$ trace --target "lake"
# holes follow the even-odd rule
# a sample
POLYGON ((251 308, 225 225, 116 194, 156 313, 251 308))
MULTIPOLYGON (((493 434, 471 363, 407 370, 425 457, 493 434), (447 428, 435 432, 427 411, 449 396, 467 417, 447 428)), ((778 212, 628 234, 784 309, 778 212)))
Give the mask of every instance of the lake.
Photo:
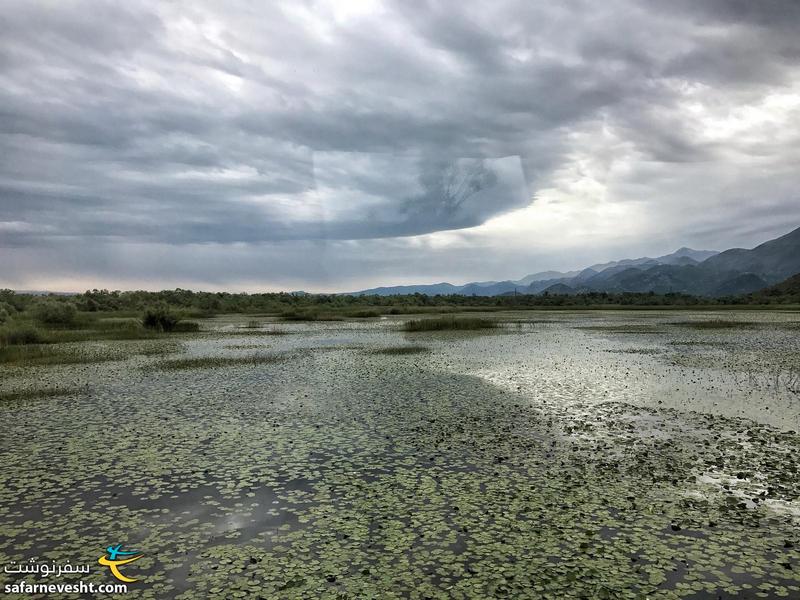
MULTIPOLYGON (((281 322, 270 317, 226 316, 203 321, 201 332, 162 339, 81 343, 98 361, 36 367, 0 366, 0 391, 47 385, 69 387, 70 394, 0 403, 0 564, 38 560, 92 565, 87 581, 113 582, 97 561, 107 546, 121 543, 144 554, 124 571, 136 579, 125 598, 793 598, 800 597, 800 313, 771 311, 521 311, 484 314, 500 323, 494 330, 405 333, 402 316, 327 322, 281 322)), ((0 585, 16 582, 21 576, 0 571, 0 585)))

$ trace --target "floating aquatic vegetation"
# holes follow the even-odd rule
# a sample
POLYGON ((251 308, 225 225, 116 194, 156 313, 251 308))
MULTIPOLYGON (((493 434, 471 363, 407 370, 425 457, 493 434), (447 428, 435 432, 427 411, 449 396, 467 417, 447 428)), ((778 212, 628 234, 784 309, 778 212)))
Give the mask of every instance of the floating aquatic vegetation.
POLYGON ((227 344, 222 347, 225 349, 237 350, 256 349, 268 347, 268 344, 250 343, 252 344, 227 344))
POLYGON ((390 355, 401 355, 418 354, 430 352, 430 347, 415 345, 410 345, 408 346, 395 346, 376 349, 371 351, 372 353, 390 355))
MULTIPOLYGON (((400 348, 405 335, 392 323, 309 325, 295 335, 268 340, 277 354, 293 360, 269 360, 252 369, 238 361, 240 349, 225 348, 231 337, 198 335, 183 341, 188 362, 203 360, 203 369, 141 372, 142 358, 91 365, 48 365, 29 378, 91 383, 91 393, 47 399, 47 412, 10 404, 0 405, 4 430, 0 446, 0 563, 36 557, 94 564, 103 548, 121 538, 147 554, 133 571, 142 580, 130 586, 129 598, 548 598, 637 598, 795 597, 800 595, 800 522, 793 510, 800 499, 800 434, 751 420, 698 411, 700 401, 681 391, 682 409, 662 407, 640 384, 645 376, 673 387, 670 372, 700 399, 717 380, 703 366, 675 367, 663 356, 610 350, 635 350, 638 339, 592 336, 573 330, 587 320, 561 315, 567 322, 537 336, 431 336, 424 361, 364 349, 400 348), (475 374, 503 369, 515 377, 505 386, 475 374)), ((790 354, 797 341, 772 329, 752 351, 768 362, 790 354)), ((623 314, 606 318, 609 325, 643 325, 638 319, 623 314)), ((769 412, 791 410, 791 398, 772 398, 769 412)), ((645 349, 668 348, 669 337, 648 339, 645 349)), ((734 336, 732 347, 744 352, 754 342, 734 336)), ((106 573, 92 572, 91 581, 108 582, 106 573)), ((681 333, 705 339, 715 332, 681 333)))
POLYGON ((244 365, 252 365, 271 364, 286 359, 286 355, 267 354, 260 353, 244 356, 216 356, 183 358, 164 360, 146 365, 144 369, 150 371, 163 371, 197 369, 203 369, 244 365))
POLYGON ((630 354, 653 355, 658 355, 664 353, 664 350, 657 348, 622 348, 620 349, 609 349, 605 351, 607 352, 621 354, 630 354))
POLYGON ((314 310, 292 310, 281 313, 281 318, 286 321, 342 321, 346 319, 343 315, 326 312, 321 312, 314 310))
POLYGON ((629 323, 624 324, 588 325, 577 326, 576 329, 601 333, 630 334, 657 334, 666 333, 666 330, 662 327, 649 324, 629 323))
POLYGON ((696 346, 719 347, 728 346, 730 342, 714 340, 675 340, 668 342, 669 345, 676 346, 696 346))
POLYGON ((275 328, 265 329, 235 328, 237 329, 218 330, 214 331, 212 335, 221 335, 241 337, 248 336, 254 336, 258 337, 271 336, 289 335, 293 332, 275 328))
POLYGON ((166 354, 180 351, 181 345, 174 342, 158 342, 147 344, 116 344, 88 342, 81 343, 25 345, 21 346, 11 346, 0 348, 0 364, 6 364, 16 366, 36 366, 86 364, 92 364, 113 361, 121 361, 137 355, 148 356, 166 354))
POLYGON ((749 329, 758 326, 759 323, 751 321, 716 319, 711 320, 697 320, 673 322, 665 323, 674 326, 683 327, 701 330, 706 330, 749 329))
POLYGON ((5 391, 0 391, 0 402, 8 402, 20 400, 27 400, 79 394, 85 392, 85 389, 70 387, 48 387, 44 388, 34 388, 5 391))

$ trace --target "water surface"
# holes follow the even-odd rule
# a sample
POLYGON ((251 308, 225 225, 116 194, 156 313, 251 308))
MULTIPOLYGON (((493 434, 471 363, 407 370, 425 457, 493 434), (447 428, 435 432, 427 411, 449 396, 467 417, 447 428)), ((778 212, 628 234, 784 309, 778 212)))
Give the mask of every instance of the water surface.
MULTIPOLYGON (((81 390, 71 395, 0 404, 0 564, 37 558, 94 564, 91 581, 111 581, 95 562, 107 544, 124 543, 143 551, 128 598, 709 598, 800 597, 798 470, 800 410, 800 314, 788 312, 588 311, 491 313, 503 326, 490 332, 402 333, 400 317, 325 323, 265 323, 263 331, 243 328, 249 317, 225 317, 204 322, 205 332, 184 338, 174 356, 143 356, 89 365, 0 369, 2 390, 59 384, 81 390), (276 355, 277 362, 169 371, 151 368, 167 358, 276 355), (395 356, 374 351, 406 345, 425 346, 429 351, 395 356)), ((0 572, 0 584, 17 580, 0 572)))

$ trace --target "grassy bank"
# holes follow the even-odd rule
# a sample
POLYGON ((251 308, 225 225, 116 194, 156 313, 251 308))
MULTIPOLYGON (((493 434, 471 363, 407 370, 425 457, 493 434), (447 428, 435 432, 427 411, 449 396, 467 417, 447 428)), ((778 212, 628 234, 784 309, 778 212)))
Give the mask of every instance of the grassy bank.
POLYGON ((439 318, 434 318, 411 320, 404 323, 403 330, 409 332, 442 331, 461 330, 477 330, 492 329, 497 327, 497 322, 489 319, 473 317, 443 317, 439 318))
POLYGON ((272 364, 285 360, 286 356, 280 355, 254 354, 254 355, 235 357, 203 357, 187 358, 164 360, 144 367, 144 371, 174 371, 217 368, 234 366, 272 364))

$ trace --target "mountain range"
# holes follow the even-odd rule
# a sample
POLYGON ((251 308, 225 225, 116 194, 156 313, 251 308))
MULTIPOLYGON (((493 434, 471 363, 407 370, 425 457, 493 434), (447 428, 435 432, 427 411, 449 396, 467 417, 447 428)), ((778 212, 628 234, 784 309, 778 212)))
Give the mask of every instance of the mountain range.
POLYGON ((595 291, 622 292, 682 293, 714 297, 752 293, 782 281, 800 272, 800 227, 787 234, 750 249, 733 248, 725 251, 695 250, 684 247, 670 254, 654 258, 646 257, 622 260, 592 265, 581 270, 568 272, 548 271, 530 274, 518 280, 474 282, 459 286, 448 283, 381 287, 358 291, 354 295, 449 294, 488 296, 511 294, 575 294, 595 291))

